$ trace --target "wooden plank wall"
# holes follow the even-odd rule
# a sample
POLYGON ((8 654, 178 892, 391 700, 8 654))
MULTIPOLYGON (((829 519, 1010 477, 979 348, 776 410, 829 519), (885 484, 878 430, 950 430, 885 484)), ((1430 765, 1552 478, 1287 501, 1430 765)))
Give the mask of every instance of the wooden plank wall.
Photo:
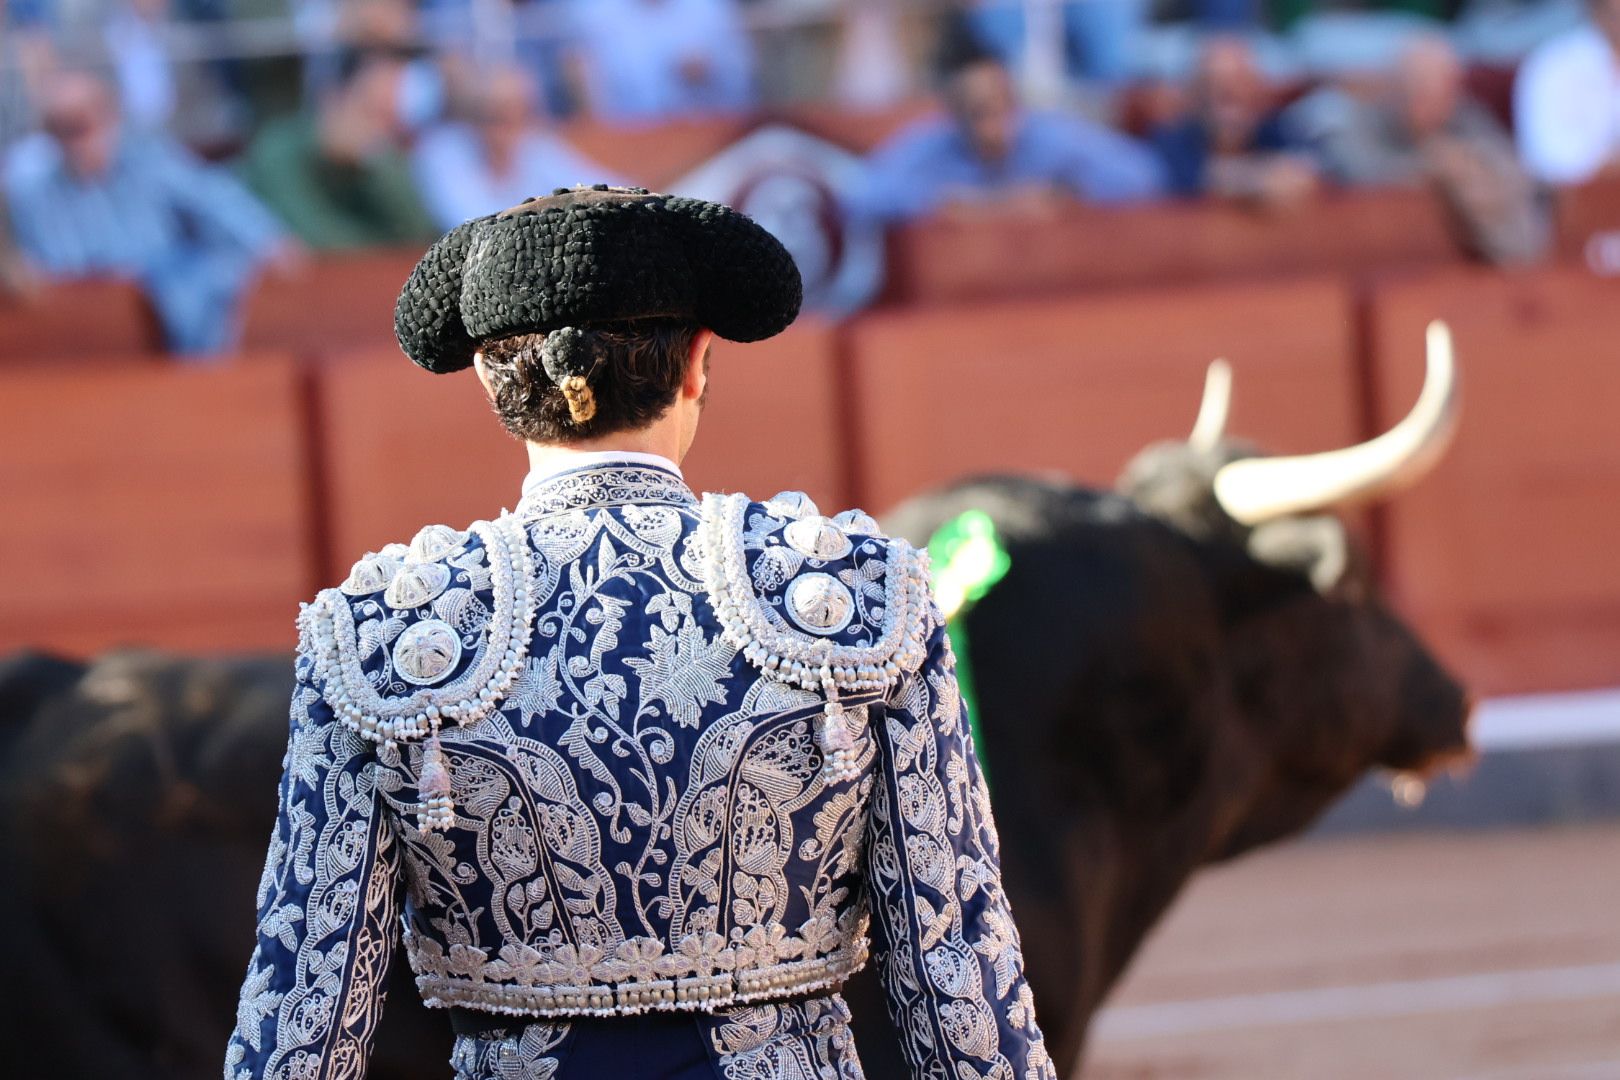
MULTIPOLYGON (((1410 404, 1421 372, 1422 325, 1437 314, 1454 322, 1465 381, 1464 432, 1437 475, 1380 511, 1383 564, 1391 597, 1483 693, 1620 684, 1620 437, 1620 284, 1582 264, 1593 236, 1620 227, 1620 187, 1600 185, 1565 199, 1559 221, 1569 262, 1502 275, 1416 259, 1400 274, 1343 271, 1315 276, 1091 288, 1060 258, 1031 280, 1020 250, 958 248, 959 266, 928 266, 934 285, 836 328, 810 323, 761 346, 716 345, 711 405, 688 473, 696 486, 768 494, 782 486, 804 487, 829 511, 854 503, 879 512, 919 489, 987 469, 1041 469, 1108 484, 1131 455, 1155 439, 1184 437, 1196 410, 1203 367, 1219 352, 1236 368, 1235 432, 1285 453, 1341 445, 1392 421, 1410 404), (1006 299, 988 286, 970 300, 966 281, 993 281, 992 269, 1038 296, 1006 299)), ((33 304, 0 310, 0 551, 18 575, 7 593, 0 648, 35 645, 87 652, 128 641, 216 651, 290 646, 296 602, 340 577, 352 559, 431 520, 461 524, 513 504, 526 463, 491 419, 470 375, 439 380, 410 368, 389 340, 391 304, 412 253, 381 253, 316 264, 306 282, 264 282, 248 306, 246 355, 207 367, 137 358, 157 346, 150 315, 131 286, 95 283, 53 291, 33 304)), ((1133 266, 1129 242, 1114 237, 1085 258, 1133 266)))
POLYGON ((131 642, 201 650, 292 647, 297 603, 307 597, 314 571, 313 526, 301 369, 287 354, 258 354, 218 367, 191 368, 152 363, 69 360, 8 370, 0 378, 0 552, 11 571, 0 622, 0 650, 29 646, 88 652, 131 642))
POLYGON ((1516 275, 1456 271, 1382 285, 1372 294, 1370 343, 1382 422, 1391 423, 1411 405, 1421 379, 1423 327, 1430 318, 1445 317, 1453 328, 1463 384, 1462 422, 1455 446, 1426 482, 1385 506, 1390 557, 1386 582, 1397 605, 1413 616, 1480 692, 1497 693, 1533 688, 1620 685, 1620 325, 1620 284, 1571 268, 1516 275))

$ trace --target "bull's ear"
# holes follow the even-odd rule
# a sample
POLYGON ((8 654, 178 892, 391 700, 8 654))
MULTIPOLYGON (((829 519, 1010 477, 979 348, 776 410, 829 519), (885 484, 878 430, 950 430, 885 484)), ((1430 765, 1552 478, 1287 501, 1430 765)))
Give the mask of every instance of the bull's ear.
POLYGON ((1309 579, 1315 590, 1325 595, 1339 593, 1354 581, 1351 546, 1345 526, 1338 518, 1330 515, 1283 518, 1261 524, 1254 529, 1247 540, 1247 549, 1255 560, 1273 568, 1299 574, 1309 579))

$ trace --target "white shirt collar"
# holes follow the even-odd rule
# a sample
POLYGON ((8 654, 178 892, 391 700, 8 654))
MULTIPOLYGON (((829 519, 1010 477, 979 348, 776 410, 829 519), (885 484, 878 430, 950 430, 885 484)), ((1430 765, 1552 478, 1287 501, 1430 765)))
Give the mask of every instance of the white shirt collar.
POLYGON ((662 455, 641 452, 611 451, 561 451, 555 464, 547 469, 531 469, 523 481, 522 491, 525 496, 529 494, 538 486, 561 474, 583 468, 590 468, 621 464, 640 465, 663 469, 684 480, 684 476, 678 464, 662 455))

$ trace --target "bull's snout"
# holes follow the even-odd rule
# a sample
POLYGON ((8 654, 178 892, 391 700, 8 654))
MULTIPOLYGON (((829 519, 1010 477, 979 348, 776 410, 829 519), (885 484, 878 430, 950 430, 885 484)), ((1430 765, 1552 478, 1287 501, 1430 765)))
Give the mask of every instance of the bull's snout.
POLYGON ((1442 772, 1463 773, 1472 768, 1478 756, 1469 733, 1476 704, 1472 694, 1428 655, 1422 655, 1411 667, 1402 683, 1397 725, 1378 763, 1385 767, 1426 780, 1442 772))

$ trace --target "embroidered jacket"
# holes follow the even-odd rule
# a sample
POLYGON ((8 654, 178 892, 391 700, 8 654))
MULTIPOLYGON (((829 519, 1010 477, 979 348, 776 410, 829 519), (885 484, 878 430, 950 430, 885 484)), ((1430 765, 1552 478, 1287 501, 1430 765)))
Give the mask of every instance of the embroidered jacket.
POLYGON ((395 937, 402 937, 425 1002, 536 1018, 723 1007, 833 989, 867 960, 869 929, 895 1020, 918 1076, 1051 1077, 999 872, 998 841, 922 555, 855 510, 829 519, 796 492, 755 504, 740 496, 695 498, 673 472, 621 463, 573 470, 540 483, 511 514, 460 531, 437 525, 359 561, 344 582, 305 607, 278 820, 258 894, 259 926, 225 1066, 227 1080, 362 1077, 395 937))

